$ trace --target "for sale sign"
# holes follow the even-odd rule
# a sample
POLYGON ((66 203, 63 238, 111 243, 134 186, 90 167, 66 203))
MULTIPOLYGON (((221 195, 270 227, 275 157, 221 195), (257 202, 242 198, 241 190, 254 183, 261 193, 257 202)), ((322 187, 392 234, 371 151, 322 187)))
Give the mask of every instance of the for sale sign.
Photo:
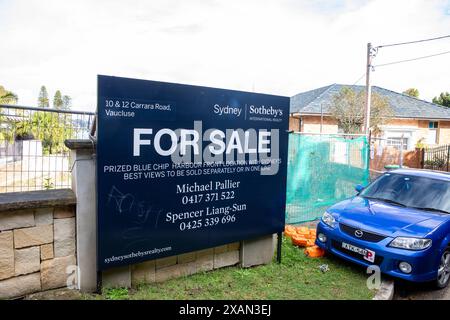
POLYGON ((277 96, 195 86, 103 76, 98 76, 98 131, 97 154, 98 212, 98 266, 100 270, 207 248, 283 231, 286 194, 287 147, 289 98, 277 96))

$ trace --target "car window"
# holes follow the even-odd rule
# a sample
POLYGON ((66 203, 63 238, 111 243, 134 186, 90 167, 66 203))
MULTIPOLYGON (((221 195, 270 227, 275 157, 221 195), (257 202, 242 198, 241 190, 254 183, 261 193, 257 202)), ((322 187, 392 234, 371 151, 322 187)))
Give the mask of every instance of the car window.
POLYGON ((409 207, 422 208, 428 208, 450 212, 450 182, 441 180, 402 174, 387 173, 376 180, 360 193, 360 196, 390 200, 409 207))

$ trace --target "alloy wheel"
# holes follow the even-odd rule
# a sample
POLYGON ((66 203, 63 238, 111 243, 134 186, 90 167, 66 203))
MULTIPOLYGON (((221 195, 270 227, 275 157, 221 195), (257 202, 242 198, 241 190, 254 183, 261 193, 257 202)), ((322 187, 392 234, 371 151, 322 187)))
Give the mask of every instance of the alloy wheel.
POLYGON ((443 287, 446 286, 447 282, 449 281, 450 275, 450 251, 445 251, 441 258, 440 264, 438 270, 438 276, 437 280, 439 285, 443 287))

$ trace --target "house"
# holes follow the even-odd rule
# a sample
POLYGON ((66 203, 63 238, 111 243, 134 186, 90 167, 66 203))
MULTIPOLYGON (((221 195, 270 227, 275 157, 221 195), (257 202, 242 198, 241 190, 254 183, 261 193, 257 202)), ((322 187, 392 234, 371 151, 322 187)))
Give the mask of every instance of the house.
MULTIPOLYGON (((381 138, 389 145, 399 147, 403 136, 403 145, 405 150, 413 150, 419 141, 431 146, 435 145, 450 144, 450 108, 444 107, 400 93, 379 87, 373 86, 372 91, 387 99, 394 114, 392 118, 387 121, 385 125, 381 126, 382 133, 381 138)), ((336 120, 328 113, 333 102, 333 97, 339 93, 343 87, 348 87, 357 92, 365 89, 366 86, 333 84, 328 86, 297 94, 291 98, 289 126, 290 130, 308 133, 320 133, 335 134, 341 132, 336 120)))

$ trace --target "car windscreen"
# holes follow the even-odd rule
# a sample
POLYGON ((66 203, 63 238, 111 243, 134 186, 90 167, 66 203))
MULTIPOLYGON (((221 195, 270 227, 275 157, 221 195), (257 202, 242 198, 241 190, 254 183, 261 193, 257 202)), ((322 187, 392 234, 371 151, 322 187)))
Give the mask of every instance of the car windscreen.
POLYGON ((409 207, 431 211, 450 213, 450 182, 426 177, 391 173, 386 173, 371 184, 358 195, 370 199, 377 199, 399 205, 409 207))

